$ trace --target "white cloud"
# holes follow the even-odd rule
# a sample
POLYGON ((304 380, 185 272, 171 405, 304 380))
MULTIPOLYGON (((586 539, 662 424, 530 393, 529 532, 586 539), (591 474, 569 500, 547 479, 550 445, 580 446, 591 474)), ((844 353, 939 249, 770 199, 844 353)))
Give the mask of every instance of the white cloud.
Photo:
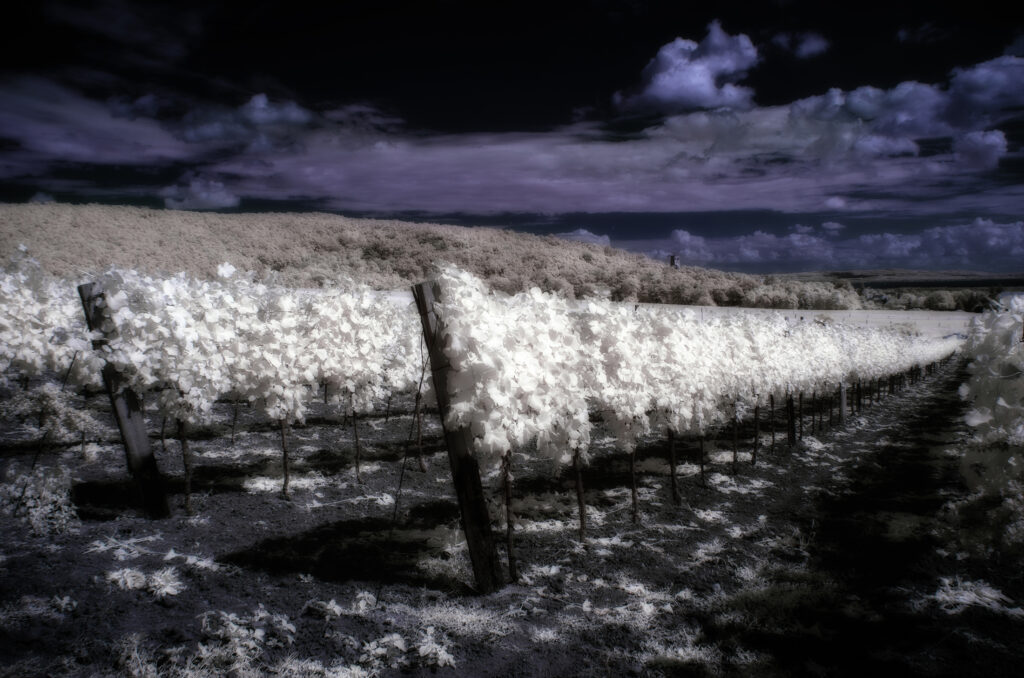
POLYGON ((1007 153, 1007 141, 1005 135, 1000 130, 971 132, 956 139, 954 149, 957 158, 969 168, 981 170, 993 169, 998 166, 999 159, 1007 153))
POLYGON ((565 239, 605 246, 610 246, 611 242, 609 235, 598 235, 582 228, 569 232, 556 234, 556 236, 565 239))
POLYGON ((846 228, 843 224, 837 222, 833 222, 829 221, 821 224, 821 227, 826 233, 834 235, 837 234, 846 228))
POLYGON ((708 34, 699 44, 691 40, 679 38, 663 46, 642 73, 643 84, 639 92, 631 95, 616 94, 615 100, 620 109, 627 111, 673 112, 724 107, 745 109, 752 105, 753 90, 735 85, 758 60, 758 52, 747 35, 729 36, 716 20, 708 28, 708 34))
POLYGON ((240 202, 239 197, 230 192, 222 182, 202 177, 191 178, 187 186, 179 185, 165 188, 159 193, 165 198, 165 206, 170 209, 183 210, 199 210, 233 208, 238 206, 240 202))

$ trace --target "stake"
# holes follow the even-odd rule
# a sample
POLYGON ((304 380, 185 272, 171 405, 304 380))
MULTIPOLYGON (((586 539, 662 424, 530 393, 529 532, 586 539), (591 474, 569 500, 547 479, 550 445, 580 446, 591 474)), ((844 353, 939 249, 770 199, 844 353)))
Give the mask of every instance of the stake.
MULTIPOLYGON (((143 414, 141 400, 138 395, 129 389, 122 389, 121 375, 112 364, 106 363, 102 370, 103 381, 108 394, 125 450, 127 467, 134 480, 147 514, 152 518, 166 518, 170 513, 164 481, 150 447, 143 414)), ((78 287, 88 328, 92 331, 101 329, 103 318, 102 300, 103 296, 96 283, 87 283, 78 287)), ((93 341, 93 350, 100 350, 107 342, 107 338, 93 341)))
POLYGON ((756 466, 757 456, 759 448, 759 435, 760 431, 759 408, 759 403, 756 403, 754 410, 754 439, 752 455, 752 466, 756 466))
POLYGON ((511 452, 507 452, 505 456, 502 467, 503 477, 505 507, 506 511, 506 545, 510 580, 514 582, 518 580, 518 575, 514 545, 513 533, 514 527, 514 518, 512 504, 512 492, 511 485, 512 481, 510 468, 511 466, 511 452))
POLYGON ((187 422, 180 419, 177 422, 178 436, 182 454, 182 458, 184 469, 185 512, 189 515, 193 514, 191 499, 192 461, 187 435, 187 422))
POLYGON ((162 419, 160 433, 161 448, 164 455, 167 453, 165 432, 167 419, 166 414, 162 419))
POLYGON ((676 459, 675 448, 675 437, 672 429, 668 428, 667 433, 669 445, 670 477, 670 484, 672 500, 675 505, 681 504, 681 497, 677 485, 676 459))
POLYGON ((287 442, 287 423, 285 419, 281 419, 279 423, 280 425, 280 433, 283 456, 283 480, 282 495, 287 498, 289 495, 289 454, 287 442))
POLYGON ((577 500, 579 515, 579 534, 581 542, 585 540, 586 522, 585 506, 584 489, 582 477, 580 457, 580 450, 575 450, 573 454, 573 465, 575 476, 575 480, 577 500))
POLYGON ((465 534, 477 589, 480 593, 490 593, 502 587, 504 575, 491 530, 490 519, 480 477, 478 460, 472 455, 473 436, 467 427, 449 428, 445 421, 450 408, 448 389, 448 374, 451 368, 443 349, 446 336, 442 320, 435 312, 435 305, 441 293, 438 283, 422 283, 412 287, 421 321, 425 343, 429 356, 441 424, 444 431, 453 483, 460 510, 462 527, 465 534))
POLYGON ((786 410, 787 408, 787 443, 789 447, 793 447, 796 443, 797 438, 797 434, 795 416, 794 398, 790 392, 787 396, 786 410))
POLYGON ((630 451, 629 455, 631 486, 632 510, 632 522, 637 525, 639 521, 637 487, 635 469, 635 449, 630 451))
POLYGON ((415 413, 417 441, 417 457, 419 468, 421 472, 426 472, 427 470, 423 454, 422 435, 422 394, 417 391, 415 413))
POLYGON ((799 439, 802 440, 804 436, 804 429, 803 406, 803 402, 804 400, 802 391, 798 395, 799 407, 798 413, 799 429, 799 439))
POLYGON ((355 452, 355 470, 357 482, 362 484, 363 480, 361 476, 361 469, 360 465, 361 453, 361 448, 357 424, 357 414, 353 408, 352 417, 352 427, 354 436, 355 452))
POLYGON ((732 474, 735 475, 737 471, 738 451, 738 414, 735 410, 735 404, 734 406, 734 413, 732 431, 732 474))
POLYGON ((701 481, 702 487, 706 487, 705 474, 705 451, 704 447, 705 439, 703 434, 702 434, 699 441, 700 469, 701 481))

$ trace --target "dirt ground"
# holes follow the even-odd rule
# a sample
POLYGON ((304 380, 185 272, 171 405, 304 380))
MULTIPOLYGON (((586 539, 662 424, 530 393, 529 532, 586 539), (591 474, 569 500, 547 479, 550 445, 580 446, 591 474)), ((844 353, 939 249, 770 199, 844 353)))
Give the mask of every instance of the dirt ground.
MULTIPOLYGON (((628 462, 597 429, 593 461, 584 474, 589 522, 587 540, 578 540, 572 472, 515 456, 516 551, 521 579, 488 596, 475 595, 436 414, 425 417, 423 472, 406 442, 412 423, 411 402, 394 402, 391 415, 359 420, 363 483, 355 479, 352 425, 320 406, 290 434, 292 497, 283 499, 279 433, 244 405, 239 412, 235 442, 231 443, 232 404, 219 404, 217 425, 194 433, 193 516, 183 512, 183 470, 177 441, 159 439, 160 421, 149 421, 160 466, 170 479, 174 515, 162 520, 146 519, 135 505, 114 428, 101 441, 57 446, 39 455, 36 474, 28 474, 37 447, 19 422, 0 421, 0 478, 8 496, 41 497, 30 507, 0 514, 0 676, 245 675, 324 676, 413 675, 512 676, 894 675, 1015 676, 1024 657, 1024 583, 1018 555, 1001 553, 985 540, 990 507, 969 498, 959 470, 965 433, 956 388, 965 378, 960 366, 951 363, 933 376, 864 410, 839 428, 817 431, 807 416, 803 441, 787 450, 780 416, 774 453, 765 422, 756 466, 751 463, 752 424, 741 429, 739 463, 733 475, 731 431, 706 446, 709 462, 702 484, 693 439, 678 445, 684 502, 676 507, 668 494, 667 441, 652 435, 639 450, 640 523, 631 523, 628 462)), ((81 397, 79 405, 110 421, 106 396, 81 397)), ((498 481, 491 479, 496 532, 503 536, 498 481)))

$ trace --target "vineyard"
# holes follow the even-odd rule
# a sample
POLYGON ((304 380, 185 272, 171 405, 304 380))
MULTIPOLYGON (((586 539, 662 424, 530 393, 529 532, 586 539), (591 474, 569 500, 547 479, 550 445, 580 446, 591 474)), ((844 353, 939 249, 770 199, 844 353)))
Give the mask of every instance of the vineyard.
MULTIPOLYGON (((536 289, 513 295, 495 292, 474 275, 449 266, 416 290, 416 304, 354 284, 314 290, 267 285, 225 263, 214 281, 113 269, 82 286, 50 276, 23 252, 0 279, 3 449, 0 615, 0 655, 12 675, 380 675, 450 671, 473 675, 508 675, 522 651, 538 656, 520 668, 522 675, 593 675, 597 673, 782 672, 806 665, 786 653, 802 642, 816 663, 843 652, 850 672, 874 666, 854 648, 800 622, 801 614, 853 605, 849 618, 829 618, 869 641, 874 601, 852 601, 839 571, 822 568, 845 537, 823 515, 850 496, 875 497, 876 478, 928 468, 909 481, 952 496, 966 491, 948 477, 980 442, 1019 445, 1020 395, 1001 382, 1015 377, 1021 310, 987 315, 970 336, 915 333, 906 326, 863 327, 829 317, 750 313, 707 316, 691 309, 570 299, 536 289), (971 433, 981 437, 966 457, 952 452, 971 433)), ((904 582, 909 614, 925 617, 922 634, 969 607, 998 643, 1021 629, 1016 584, 965 578, 904 582)), ((964 519, 998 498, 1004 516, 999 545, 1015 549, 1013 452, 979 479, 985 498, 963 507, 964 519)), ((906 525, 907 510, 870 538, 896 541, 900 558, 934 558, 935 506, 906 525)), ((949 562, 980 567, 987 559, 965 548, 947 551, 949 562)), ((907 670, 941 666, 946 654, 909 656, 907 670)), ((961 653, 970 645, 967 630, 949 649, 961 653)), ((942 539, 961 539, 954 520, 942 539)), ((1013 663, 1009 648, 992 661, 1013 663)))

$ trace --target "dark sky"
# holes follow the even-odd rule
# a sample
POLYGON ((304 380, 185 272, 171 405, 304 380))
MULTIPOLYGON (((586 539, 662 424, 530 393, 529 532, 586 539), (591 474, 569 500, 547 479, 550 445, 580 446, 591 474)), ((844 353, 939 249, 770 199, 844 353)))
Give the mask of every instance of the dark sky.
POLYGON ((582 229, 577 235, 662 255, 673 250, 694 263, 752 270, 892 266, 1022 269, 1024 188, 1024 12, 1018 3, 855 2, 832 3, 796 1, 688 3, 599 0, 569 2, 142 2, 26 2, 6 11, 0 75, 0 199, 121 202, 184 209, 311 209, 496 223, 550 231, 582 229))

